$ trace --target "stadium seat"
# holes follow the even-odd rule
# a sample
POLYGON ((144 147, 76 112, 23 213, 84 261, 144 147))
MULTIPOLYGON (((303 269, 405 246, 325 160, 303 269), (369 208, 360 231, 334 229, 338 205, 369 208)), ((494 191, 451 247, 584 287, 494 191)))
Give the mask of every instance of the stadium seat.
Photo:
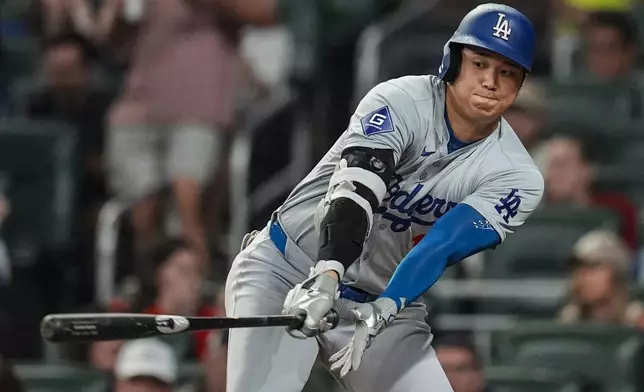
POLYGON ((104 373, 79 367, 64 365, 24 364, 16 364, 14 368, 15 373, 23 383, 26 389, 31 392, 58 392, 81 391, 93 385, 98 384, 105 378, 104 373))
POLYGON ((12 80, 19 77, 26 77, 34 74, 37 69, 40 56, 40 48, 37 40, 30 37, 13 37, 2 39, 3 51, 2 59, 0 62, 0 68, 4 77, 8 80, 12 80))
POLYGON ((548 322, 520 323, 516 328, 493 334, 493 359, 496 364, 527 366, 569 371, 586 380, 599 383, 604 391, 621 392, 630 392, 641 391, 643 386, 643 375, 641 370, 644 365, 644 338, 640 331, 626 327, 610 325, 592 324, 567 325, 548 322))
POLYGON ((529 367, 513 366, 488 366, 484 369, 486 384, 486 392, 583 392, 590 392, 593 387, 590 383, 583 381, 572 373, 560 370, 529 367))
POLYGON ((55 309, 74 300, 73 273, 78 269, 78 261, 70 257, 74 249, 75 241, 74 226, 78 160, 76 154, 75 130, 62 124, 15 119, 0 122, 0 173, 7 183, 7 194, 11 207, 10 214, 2 226, 2 238, 7 245, 14 269, 13 284, 37 288, 39 304, 46 309, 55 309))
POLYGON ((603 165, 636 162, 641 162, 641 156, 634 156, 633 153, 638 151, 644 144, 644 136, 640 131, 641 123, 636 121, 621 120, 617 121, 611 115, 600 118, 593 117, 594 114, 577 113, 573 112, 553 113, 550 117, 550 123, 548 129, 549 134, 556 135, 565 135, 577 138, 583 142, 585 151, 592 162, 603 165))
POLYGON ((35 0, 6 0, 0 3, 0 8, 1 14, 3 19, 14 18, 18 19, 22 19, 27 17, 32 3, 35 0))
POLYGON ((644 302, 644 287, 640 285, 633 287, 631 287, 630 292, 631 298, 644 302))
POLYGON ((642 166, 634 163, 628 165, 617 165, 603 166, 595 168, 595 182, 593 187, 595 191, 602 192, 620 193, 630 198, 630 200, 640 206, 644 206, 644 176, 642 176, 642 166))
POLYGON ((581 80, 561 83, 552 83, 548 88, 550 98, 548 102, 550 113, 554 116, 576 117, 602 121, 609 117, 617 119, 642 119, 643 114, 641 91, 631 84, 601 83, 581 80))
POLYGON ((16 240, 26 238, 48 248, 66 247, 72 239, 73 203, 75 196, 76 156, 75 129, 59 123, 34 121, 17 119, 4 121, 0 124, 0 172, 8 178, 8 196, 12 206, 11 213, 3 229, 8 240, 16 240))
POLYGON ((492 251, 486 253, 486 268, 483 274, 484 278, 499 279, 544 278, 560 278, 565 276, 568 272, 566 264, 574 244, 583 234, 594 229, 603 228, 616 231, 620 224, 620 218, 612 210, 592 209, 569 206, 548 206, 534 212, 530 219, 515 233, 507 238, 503 245, 492 251))
MULTIPOLYGON (((65 392, 88 391, 101 391, 106 390, 105 382, 107 378, 106 374, 83 366, 40 364, 21 363, 14 366, 15 373, 22 381, 27 390, 31 392, 65 392)), ((178 372, 177 391, 199 390, 203 383, 203 367, 196 363, 181 363, 178 372)))
POLYGON ((381 67, 384 77, 388 79, 393 78, 397 78, 406 75, 413 75, 434 74, 441 64, 443 53, 439 50, 428 50, 428 48, 440 48, 450 37, 449 35, 439 34, 434 35, 421 35, 409 37, 390 46, 386 54, 381 60, 381 67))

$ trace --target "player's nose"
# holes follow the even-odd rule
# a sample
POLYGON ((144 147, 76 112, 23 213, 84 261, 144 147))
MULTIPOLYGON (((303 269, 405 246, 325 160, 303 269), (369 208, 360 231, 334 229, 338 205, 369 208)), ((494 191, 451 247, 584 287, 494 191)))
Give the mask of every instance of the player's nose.
POLYGON ((482 79, 481 83, 484 88, 491 91, 496 91, 497 89, 497 76, 493 69, 486 69, 482 74, 482 79))

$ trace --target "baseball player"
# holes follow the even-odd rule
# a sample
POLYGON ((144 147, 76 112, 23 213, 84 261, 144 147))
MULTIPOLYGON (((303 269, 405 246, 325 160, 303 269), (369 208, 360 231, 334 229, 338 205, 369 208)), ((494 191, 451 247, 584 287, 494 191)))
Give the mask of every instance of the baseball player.
POLYGON ((348 391, 364 392, 453 391, 430 345, 431 335, 419 297, 434 284, 446 268, 475 253, 498 246, 508 234, 523 223, 538 204, 543 192, 543 177, 502 114, 513 103, 532 64, 535 45, 535 31, 530 21, 517 10, 504 5, 484 4, 469 12, 444 48, 444 57, 437 76, 407 76, 378 84, 361 100, 346 130, 315 168, 300 182, 262 231, 246 240, 229 273, 226 288, 226 309, 229 317, 244 317, 279 313, 307 315, 299 329, 265 328, 234 329, 230 332, 227 387, 229 392, 300 392, 317 357, 321 359, 348 391), (331 331, 325 315, 333 308, 340 314, 340 324, 331 331))

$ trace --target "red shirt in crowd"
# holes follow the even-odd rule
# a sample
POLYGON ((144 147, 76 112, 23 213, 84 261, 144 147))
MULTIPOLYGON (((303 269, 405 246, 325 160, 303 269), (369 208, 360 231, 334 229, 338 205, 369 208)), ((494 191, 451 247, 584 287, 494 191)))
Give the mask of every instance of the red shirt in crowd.
POLYGON ((630 247, 632 249, 636 249, 638 240, 638 234, 637 230, 638 224, 638 209, 628 198, 622 195, 614 193, 600 193, 592 196, 592 204, 598 206, 613 210, 620 215, 621 219, 620 235, 630 247))

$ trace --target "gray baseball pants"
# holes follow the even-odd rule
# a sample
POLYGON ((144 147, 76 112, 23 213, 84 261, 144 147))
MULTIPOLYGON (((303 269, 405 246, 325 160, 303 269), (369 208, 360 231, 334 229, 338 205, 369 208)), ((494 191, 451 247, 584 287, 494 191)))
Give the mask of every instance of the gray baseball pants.
MULTIPOLYGON (((315 339, 300 340, 292 337, 286 333, 284 327, 234 329, 230 331, 228 350, 227 392, 300 392, 307 381, 317 356, 328 367, 328 358, 350 342, 356 325, 349 320, 349 312, 358 303, 341 297, 334 305, 340 316, 339 326, 315 339)), ((352 392, 403 392, 416 391, 439 392, 453 392, 431 345, 432 337, 429 326, 425 323, 426 311, 423 306, 410 306, 400 313, 394 322, 381 333, 365 353, 359 369, 346 376, 341 383, 346 390, 352 392)), ((289 239, 286 244, 285 257, 272 240, 267 227, 235 258, 226 283, 225 297, 227 317, 241 317, 280 314, 285 297, 290 289, 307 278, 309 269, 314 263, 289 239)))

